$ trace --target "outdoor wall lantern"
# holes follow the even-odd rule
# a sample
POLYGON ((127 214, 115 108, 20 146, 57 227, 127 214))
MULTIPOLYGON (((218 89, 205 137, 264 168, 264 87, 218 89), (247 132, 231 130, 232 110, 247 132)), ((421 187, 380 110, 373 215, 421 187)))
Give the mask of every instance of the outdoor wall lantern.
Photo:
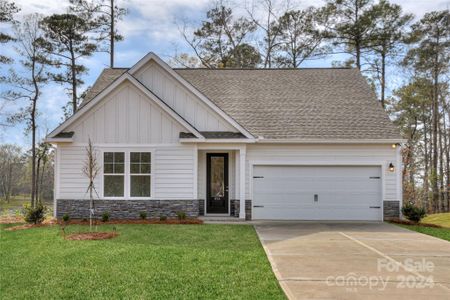
POLYGON ((389 170, 390 172, 394 172, 395 170, 395 168, 393 164, 392 165, 392 161, 389 165, 389 170))

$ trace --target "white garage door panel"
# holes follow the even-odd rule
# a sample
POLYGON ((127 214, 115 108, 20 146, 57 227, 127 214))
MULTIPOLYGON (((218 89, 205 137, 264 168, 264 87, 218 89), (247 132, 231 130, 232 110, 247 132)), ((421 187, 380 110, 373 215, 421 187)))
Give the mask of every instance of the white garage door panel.
POLYGON ((255 166, 253 176, 253 219, 342 220, 381 220, 381 168, 370 166, 255 166), (318 195, 318 201, 314 202, 314 195, 318 195))

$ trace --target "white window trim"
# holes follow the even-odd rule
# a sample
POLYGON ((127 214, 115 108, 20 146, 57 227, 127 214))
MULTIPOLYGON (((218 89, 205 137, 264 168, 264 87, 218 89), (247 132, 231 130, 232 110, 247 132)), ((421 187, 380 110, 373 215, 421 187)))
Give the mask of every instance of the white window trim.
POLYGON ((129 151, 128 154, 129 158, 128 163, 129 165, 127 170, 129 174, 128 173, 129 187, 128 189, 129 193, 129 199, 132 200, 141 200, 152 199, 153 195, 153 191, 152 187, 153 183, 153 155, 151 151, 148 151, 144 149, 143 150, 129 151), (131 177, 134 176, 149 176, 150 178, 150 197, 132 197, 131 194, 131 177), (131 156, 130 158, 132 151, 133 153, 137 152, 142 153, 147 152, 145 153, 150 153, 150 173, 131 173, 130 168, 131 170, 131 156))
POLYGON ((101 190, 100 193, 100 199, 103 200, 155 200, 154 193, 154 173, 155 159, 154 155, 155 153, 154 149, 144 148, 119 148, 113 147, 115 148, 104 148, 100 149, 101 154, 100 181, 101 190), (151 156, 151 174, 145 174, 150 176, 150 197, 131 197, 130 194, 131 190, 130 185, 130 152, 149 152, 151 156), (104 176, 109 174, 104 174, 104 152, 123 152, 124 154, 125 163, 124 168, 125 168, 123 176, 124 176, 124 197, 104 197, 104 176))

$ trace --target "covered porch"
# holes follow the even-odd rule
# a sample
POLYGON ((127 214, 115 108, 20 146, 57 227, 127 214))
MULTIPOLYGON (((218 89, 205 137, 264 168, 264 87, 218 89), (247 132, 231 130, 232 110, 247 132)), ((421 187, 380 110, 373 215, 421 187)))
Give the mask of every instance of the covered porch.
POLYGON ((200 211, 200 215, 208 216, 227 217, 234 217, 243 220, 251 220, 251 212, 250 201, 245 201, 246 181, 245 169, 246 163, 246 145, 216 144, 197 144, 195 152, 196 152, 197 168, 195 177, 197 180, 196 185, 196 198, 199 199, 200 211), (240 205, 246 202, 247 205, 240 205))

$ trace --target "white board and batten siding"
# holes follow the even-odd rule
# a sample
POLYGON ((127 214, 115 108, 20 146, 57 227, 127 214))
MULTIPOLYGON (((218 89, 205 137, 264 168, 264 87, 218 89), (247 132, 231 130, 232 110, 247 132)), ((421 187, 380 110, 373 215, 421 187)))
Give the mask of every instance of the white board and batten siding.
POLYGON ((89 138, 99 144, 154 144, 177 143, 179 138, 179 133, 188 131, 175 120, 165 112, 155 103, 130 83, 124 83, 102 101, 92 108, 85 115, 70 126, 65 131, 75 131, 74 140, 75 143, 87 143, 89 138))
MULTIPOLYGON (((315 211, 316 217, 310 214, 309 219, 351 219, 378 220, 382 219, 382 201, 399 201, 400 189, 398 182, 398 175, 402 168, 397 165, 394 173, 388 170, 389 163, 397 164, 397 150, 387 144, 379 145, 374 144, 366 145, 323 145, 319 144, 303 145, 286 145, 259 144, 247 146, 246 198, 253 200, 253 205, 271 207, 270 201, 275 201, 282 206, 282 199, 270 199, 265 190, 269 185, 274 185, 272 192, 279 188, 287 194, 297 192, 302 183, 303 178, 305 183, 309 181, 312 189, 316 184, 319 191, 322 186, 322 193, 329 185, 329 190, 340 190, 334 183, 340 180, 342 185, 350 189, 354 186, 354 190, 346 195, 341 192, 342 197, 348 199, 347 211, 354 203, 354 212, 343 213, 334 217, 326 215, 330 210, 315 211), (359 204, 369 207, 380 207, 379 212, 369 211, 356 212, 359 204), (283 178, 289 171, 294 179, 283 178), (267 178, 262 180, 252 176, 262 176, 267 178), (299 179, 297 184, 292 182, 295 178, 299 179), (369 196, 361 197, 365 193, 369 196), (381 179, 372 178, 377 176, 381 179)), ((271 216, 276 219, 308 219, 308 216, 300 216, 294 212, 289 216, 289 210, 285 210, 278 215, 274 212, 271 216)), ((324 206, 332 207, 331 198, 323 194, 319 202, 324 206)), ((291 200, 288 196, 285 203, 288 207, 291 200)), ((259 213, 259 218, 267 218, 263 213, 259 213)), ((297 200, 302 197, 295 197, 297 201, 297 206, 302 204, 297 200)), ((341 209, 345 210, 345 203, 344 199, 341 209)), ((258 219, 258 212, 254 211, 254 216, 258 219)), ((312 199, 313 195, 308 195, 308 201, 312 199)), ((255 210, 265 210, 256 206, 255 210)), ((333 198, 338 199, 339 195, 333 198)))
MULTIPOLYGON (((196 145, 180 145, 179 140, 179 133, 188 131, 155 103, 149 99, 130 83, 125 83, 113 92, 95 106, 81 118, 72 124, 66 130, 75 132, 73 144, 58 144, 58 160, 57 169, 58 179, 56 183, 56 199, 87 199, 86 191, 88 182, 82 171, 83 165, 86 160, 86 146, 90 137, 98 152, 98 160, 102 162, 102 153, 106 151, 135 151, 152 151, 152 199, 194 199, 196 195, 196 145)), ((100 195, 102 195, 102 171, 95 183, 100 195)))
POLYGON ((184 86, 178 82, 175 78, 155 62, 151 61, 141 68, 134 76, 160 98, 164 100, 167 104, 199 131, 226 131, 237 132, 237 130, 218 114, 214 111, 184 86))

